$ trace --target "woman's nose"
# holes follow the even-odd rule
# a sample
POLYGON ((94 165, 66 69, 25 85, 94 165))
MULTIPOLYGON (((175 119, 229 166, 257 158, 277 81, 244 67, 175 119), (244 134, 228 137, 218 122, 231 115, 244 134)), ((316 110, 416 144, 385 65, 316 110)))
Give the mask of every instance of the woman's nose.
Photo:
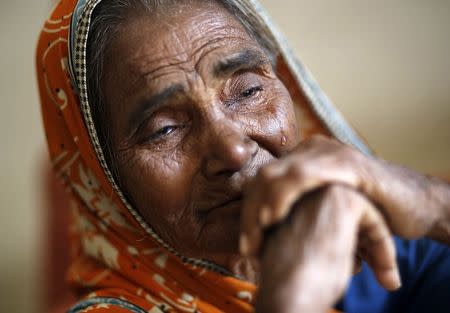
POLYGON ((207 136, 209 138, 208 143, 205 149, 209 149, 206 165, 206 171, 208 176, 226 175, 230 175, 242 169, 248 165, 257 153, 258 147, 257 143, 247 136, 244 131, 229 121, 220 120, 215 122, 220 124, 216 124, 214 128, 207 136))

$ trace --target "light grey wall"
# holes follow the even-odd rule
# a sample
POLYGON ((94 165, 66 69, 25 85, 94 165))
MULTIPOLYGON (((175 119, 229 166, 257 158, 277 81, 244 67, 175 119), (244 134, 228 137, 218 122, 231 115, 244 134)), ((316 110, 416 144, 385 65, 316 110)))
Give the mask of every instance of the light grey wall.
POLYGON ((289 39, 297 53, 308 66, 326 92, 348 119, 363 135, 382 157, 431 173, 443 171, 450 172, 450 0, 397 0, 362 1, 358 0, 330 1, 280 0, 261 0, 289 39))
POLYGON ((40 119, 34 68, 34 50, 38 32, 49 10, 48 0, 0 0, 0 155, 0 312, 37 312, 38 302, 37 296, 40 283, 38 282, 39 272, 37 257, 40 251, 40 226, 43 220, 38 189, 38 176, 39 166, 46 155, 40 119))
MULTIPOLYGON (((428 172, 450 172, 450 36, 450 1, 388 0, 371 1, 351 0, 338 1, 274 0, 262 0, 290 40, 295 49, 339 108, 383 157, 428 172)), ((48 0, 0 0, 0 97, 0 252, 0 312, 36 312, 38 301, 39 276, 37 263, 41 245, 40 234, 43 218, 39 195, 39 165, 46 154, 40 119, 34 72, 34 49, 38 31, 49 9, 48 0)))

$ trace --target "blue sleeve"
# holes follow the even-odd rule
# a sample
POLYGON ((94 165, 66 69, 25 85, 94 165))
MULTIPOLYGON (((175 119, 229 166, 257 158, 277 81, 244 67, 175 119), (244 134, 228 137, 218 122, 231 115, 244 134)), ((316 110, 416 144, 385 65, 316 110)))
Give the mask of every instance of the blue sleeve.
POLYGON ((430 313, 450 313, 450 248, 430 240, 424 239, 409 241, 395 238, 398 263, 400 268, 402 283, 402 287, 394 292, 389 292, 380 287, 368 266, 364 264, 361 272, 353 278, 345 295, 337 306, 338 309, 348 313, 430 313))

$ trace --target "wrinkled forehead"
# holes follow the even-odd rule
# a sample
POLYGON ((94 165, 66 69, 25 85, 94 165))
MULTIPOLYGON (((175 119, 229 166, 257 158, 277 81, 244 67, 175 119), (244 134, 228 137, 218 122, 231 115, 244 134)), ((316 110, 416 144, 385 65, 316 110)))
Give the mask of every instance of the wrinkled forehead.
MULTIPOLYGON (((103 41, 105 37, 108 45, 117 37, 117 32, 131 41, 134 37, 140 37, 142 43, 137 47, 141 50, 149 51, 148 39, 153 39, 158 41, 167 40, 166 47, 170 46, 165 52, 164 58, 171 58, 170 52, 179 56, 205 44, 204 42, 214 40, 214 35, 227 35, 222 37, 241 39, 250 40, 259 45, 274 65, 278 52, 271 38, 263 28, 255 26, 259 24, 236 5, 240 1, 228 0, 167 0, 163 1, 145 0, 125 1, 125 5, 106 4, 107 10, 96 11, 102 1, 98 0, 79 0, 74 11, 70 33, 70 68, 73 79, 78 86, 77 79, 83 79, 75 76, 76 67, 80 65, 79 60, 83 61, 83 57, 73 57, 78 53, 83 53, 83 47, 79 45, 84 41, 91 45, 93 39, 86 41, 86 36, 95 36, 95 40, 103 41), (130 31, 125 26, 131 23, 142 24, 130 31), (98 26, 98 20, 105 26, 98 26), (164 32, 173 36, 163 36, 164 32), (180 41, 184 45, 177 45, 180 41), (109 33, 115 33, 112 37, 109 33), (144 32, 147 38, 143 38, 144 32), (191 42, 191 47, 187 46, 191 42), (90 29, 95 24, 94 28, 90 29)), ((140 51, 133 51, 134 56, 140 51)))
MULTIPOLYGON (((240 20, 246 25, 246 29, 250 29, 270 47, 277 59, 276 73, 287 87, 295 102, 302 111, 306 113, 299 117, 305 120, 304 126, 314 121, 327 129, 331 135, 344 142, 354 146, 365 152, 370 154, 370 151, 364 143, 343 118, 323 92, 309 72, 299 61, 292 52, 285 39, 272 22, 268 15, 256 0, 217 0, 223 3, 227 3, 232 6, 232 11, 237 16, 241 16, 240 20)), ((74 87, 78 93, 81 109, 90 138, 101 164, 116 190, 118 189, 107 166, 97 134, 88 97, 87 64, 86 58, 89 29, 93 12, 96 7, 102 0, 79 0, 73 12, 69 36, 69 65, 74 87)))
MULTIPOLYGON (((195 10, 181 16, 164 17, 161 22, 161 17, 153 17, 146 15, 135 15, 122 25, 118 34, 108 45, 103 72, 113 73, 117 75, 105 75, 105 79, 114 80, 116 76, 127 77, 127 81, 121 81, 119 85, 128 84, 130 88, 138 87, 140 82, 146 85, 161 84, 163 77, 172 77, 183 74, 196 73, 209 80, 218 77, 218 72, 225 72, 229 68, 238 68, 240 64, 245 63, 249 66, 259 60, 262 63, 270 64, 271 59, 261 47, 247 32, 242 25, 227 13, 206 8, 200 15, 195 10)), ((129 93, 135 93, 134 89, 129 93)))

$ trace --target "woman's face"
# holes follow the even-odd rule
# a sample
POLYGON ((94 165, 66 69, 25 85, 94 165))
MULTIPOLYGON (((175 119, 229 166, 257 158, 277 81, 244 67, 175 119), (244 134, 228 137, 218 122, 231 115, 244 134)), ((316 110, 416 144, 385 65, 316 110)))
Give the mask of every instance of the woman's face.
POLYGON ((242 193, 244 187, 261 166, 291 150, 298 142, 296 121, 291 98, 283 84, 274 73, 269 59, 257 42, 248 35, 242 25, 220 5, 196 1, 185 6, 181 5, 170 13, 137 13, 131 16, 109 46, 106 58, 102 87, 106 98, 111 144, 119 174, 118 181, 132 203, 145 219, 166 242, 185 256, 208 259, 226 266, 230 257, 237 254, 242 193))

